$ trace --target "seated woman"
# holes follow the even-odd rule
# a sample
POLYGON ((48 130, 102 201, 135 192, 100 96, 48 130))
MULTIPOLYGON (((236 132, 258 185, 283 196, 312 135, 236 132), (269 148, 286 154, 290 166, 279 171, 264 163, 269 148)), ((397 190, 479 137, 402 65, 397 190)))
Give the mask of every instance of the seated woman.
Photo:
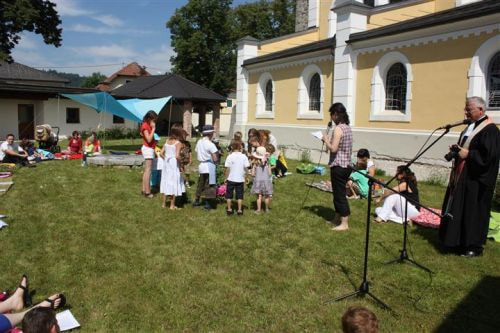
POLYGON ((68 146, 67 149, 62 151, 61 153, 66 155, 81 154, 82 152, 82 141, 80 135, 78 131, 72 131, 72 136, 69 140, 68 146))
POLYGON ((346 191, 348 199, 354 199, 365 198, 368 196, 369 186, 368 178, 363 175, 368 173, 367 166, 366 162, 358 159, 358 161, 356 164, 356 169, 359 171, 353 171, 350 175, 346 185, 346 191))
POLYGON ((364 148, 358 150, 357 155, 357 163, 361 162, 366 164, 366 166, 367 174, 373 177, 375 176, 375 166, 374 162, 370 159, 370 154, 368 150, 364 148))
MULTIPOLYGON (((0 333, 5 333, 21 323, 24 317, 29 310, 25 310, 17 313, 6 313, 9 312, 23 310, 26 306, 30 306, 32 304, 27 303, 29 293, 27 277, 23 275, 19 286, 13 294, 9 298, 2 302, 0 302, 0 333)), ((56 309, 63 307, 67 301, 63 294, 54 294, 38 304, 32 307, 31 309, 39 307, 46 307, 56 309)))
POLYGON ((84 146, 84 152, 87 156, 91 156, 100 155, 101 153, 101 144, 99 139, 98 138, 96 133, 92 131, 90 136, 86 139, 84 146))
POLYGON ((21 137, 21 143, 18 145, 27 153, 29 162, 30 161, 41 161, 44 157, 43 155, 38 153, 36 148, 32 141, 30 141, 27 137, 23 137, 22 139, 21 137))
POLYGON ((403 223, 406 204, 406 199, 398 194, 400 193, 411 199, 414 203, 409 201, 408 204, 407 218, 408 220, 419 215, 420 206, 419 205, 419 196, 416 177, 412 171, 407 167, 401 164, 397 169, 396 179, 398 180, 399 184, 392 189, 397 193, 395 193, 389 190, 386 190, 383 195, 375 200, 376 203, 380 203, 385 198, 384 202, 382 206, 375 209, 376 217, 374 222, 381 223, 389 221, 389 220, 398 223, 403 223))

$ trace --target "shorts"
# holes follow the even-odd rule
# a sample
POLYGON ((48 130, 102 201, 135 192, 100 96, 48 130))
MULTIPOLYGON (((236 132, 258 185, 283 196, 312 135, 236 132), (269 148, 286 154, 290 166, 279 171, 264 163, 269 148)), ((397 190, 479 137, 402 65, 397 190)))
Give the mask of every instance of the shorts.
POLYGON ((244 182, 235 182, 229 181, 227 182, 226 195, 226 199, 233 199, 233 193, 236 192, 236 198, 237 200, 241 200, 243 199, 244 187, 244 182))
POLYGON ((148 147, 144 145, 141 148, 142 156, 143 154, 144 159, 149 160, 149 159, 153 159, 157 156, 155 156, 155 152, 154 148, 148 147))
POLYGON ((12 329, 13 328, 11 323, 7 317, 5 315, 1 314, 0 315, 0 332, 6 332, 12 329))

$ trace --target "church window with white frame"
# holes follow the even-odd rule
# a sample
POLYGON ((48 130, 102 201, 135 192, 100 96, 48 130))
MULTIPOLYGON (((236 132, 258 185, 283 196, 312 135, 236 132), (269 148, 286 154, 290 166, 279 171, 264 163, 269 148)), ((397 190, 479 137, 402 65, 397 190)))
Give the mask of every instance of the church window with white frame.
POLYGON ((275 102, 275 84, 271 75, 269 72, 265 72, 260 76, 256 91, 256 118, 274 118, 275 102))
POLYGON ((494 109, 500 108, 500 52, 497 52, 492 58, 489 64, 488 70, 487 81, 487 92, 488 94, 487 99, 487 103, 489 108, 496 108, 494 109))
POLYGON ((324 81, 320 67, 314 64, 309 64, 303 71, 299 79, 298 96, 298 104, 297 119, 323 119, 324 89, 324 81))
POLYGON ((374 68, 371 84, 370 109, 370 121, 384 121, 407 122, 411 121, 412 84, 413 78, 412 71, 412 67, 407 57, 402 52, 392 51, 382 56, 374 68))
POLYGON ((389 68, 386 78, 385 91, 386 98, 385 99, 385 110, 396 110, 405 113, 406 109, 406 78, 407 74, 404 65, 400 63, 396 63, 389 68))
POLYGON ((310 81, 309 90, 309 110, 311 111, 315 111, 319 112, 320 110, 321 98, 321 81, 320 77, 318 73, 315 73, 312 77, 310 81))
POLYGON ((273 85, 272 80, 268 80, 266 84, 265 93, 265 111, 268 112, 272 112, 273 110, 273 85))

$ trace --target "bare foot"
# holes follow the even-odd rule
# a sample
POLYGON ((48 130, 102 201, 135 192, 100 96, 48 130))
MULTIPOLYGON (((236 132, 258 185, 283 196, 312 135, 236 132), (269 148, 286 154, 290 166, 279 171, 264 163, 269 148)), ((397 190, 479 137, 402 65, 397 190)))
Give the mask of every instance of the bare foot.
POLYGON ((47 298, 53 301, 53 303, 49 302, 50 301, 45 300, 34 306, 35 307, 44 307, 56 309, 58 308, 61 302, 60 294, 55 294, 47 298))
POLYGON ((177 210, 182 209, 176 206, 174 206, 169 208, 171 210, 177 210))
MULTIPOLYGON (((23 295, 24 291, 22 288, 18 287, 14 293, 7 301, 11 302, 11 306, 12 310, 18 311, 23 309, 24 307, 23 295)), ((24 287, 27 287, 27 279, 24 275, 21 281, 20 285, 24 287)))
POLYGON ((348 230, 348 226, 342 225, 341 223, 341 225, 331 228, 331 230, 336 231, 346 231, 348 230))

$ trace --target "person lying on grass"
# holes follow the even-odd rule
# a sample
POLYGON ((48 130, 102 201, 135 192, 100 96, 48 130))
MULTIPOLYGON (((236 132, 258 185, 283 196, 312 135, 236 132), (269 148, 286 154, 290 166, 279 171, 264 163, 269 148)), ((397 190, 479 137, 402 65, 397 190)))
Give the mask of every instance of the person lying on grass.
POLYGON ((64 306, 66 302, 65 296, 62 294, 55 294, 34 306, 28 310, 22 311, 26 306, 31 306, 31 298, 28 287, 28 279, 24 274, 19 285, 13 295, 6 300, 0 303, 0 333, 3 333, 7 332, 22 322, 26 314, 32 309, 40 307, 50 308, 55 310, 64 306), (20 311, 22 312, 12 313, 6 313, 14 311, 20 311))

